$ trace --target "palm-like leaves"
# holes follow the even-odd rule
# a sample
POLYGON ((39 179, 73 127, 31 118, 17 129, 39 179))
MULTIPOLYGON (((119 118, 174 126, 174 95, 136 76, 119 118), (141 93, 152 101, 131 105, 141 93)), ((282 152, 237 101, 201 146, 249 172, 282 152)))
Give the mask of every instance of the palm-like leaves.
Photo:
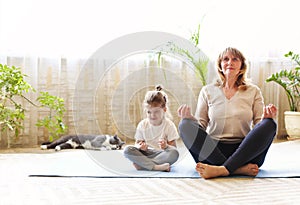
POLYGON ((299 54, 294 54, 291 50, 289 53, 285 54, 285 57, 288 57, 298 65, 297 67, 291 70, 289 70, 285 69, 273 74, 265 80, 267 81, 265 82, 270 82, 272 81, 280 85, 285 91, 287 95, 290 108, 291 111, 298 111, 299 106, 300 102, 300 59, 299 54))

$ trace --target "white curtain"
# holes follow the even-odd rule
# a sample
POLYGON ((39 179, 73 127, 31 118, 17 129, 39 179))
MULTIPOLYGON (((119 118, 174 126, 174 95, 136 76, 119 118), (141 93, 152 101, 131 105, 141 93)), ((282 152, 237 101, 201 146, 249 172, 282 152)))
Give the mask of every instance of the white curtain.
MULTIPOLYGON (((272 73, 282 68, 291 67, 290 63, 283 58, 284 53, 290 50, 300 53, 300 47, 297 11, 294 0, 275 0, 271 2, 258 0, 248 1, 230 0, 226 1, 220 0, 211 1, 201 0, 167 0, 163 1, 155 0, 148 2, 133 0, 124 1, 120 0, 105 1, 91 0, 66 1, 56 0, 47 1, 31 0, 0 0, 0 63, 21 67, 29 76, 28 81, 39 91, 48 91, 52 94, 62 97, 66 100, 67 110, 66 119, 70 128, 68 132, 75 132, 78 126, 77 132, 99 132, 99 125, 103 121, 110 120, 110 115, 99 118, 101 109, 91 108, 97 112, 96 117, 90 116, 74 116, 74 106, 78 109, 88 109, 91 100, 108 107, 112 107, 100 99, 98 94, 103 92, 114 97, 114 89, 119 88, 117 79, 128 75, 133 72, 132 63, 128 62, 106 75, 105 80, 93 79, 98 73, 97 67, 99 62, 88 61, 91 65, 91 72, 81 72, 87 62, 86 61, 96 50, 125 35, 137 32, 150 31, 158 31, 170 33, 188 39, 200 23, 200 48, 213 62, 221 50, 228 46, 236 47, 243 52, 250 62, 250 68, 249 77, 261 87, 266 103, 273 103, 279 107, 279 135, 284 135, 283 120, 283 111, 288 108, 283 91, 273 83, 266 84, 265 79, 272 73), (108 80, 116 83, 110 87, 103 88, 95 95, 86 93, 96 98, 76 99, 83 96, 73 96, 83 85, 83 90, 88 89, 90 85, 96 82, 101 83, 108 80), (82 84, 77 84, 83 80, 82 84)), ((43 114, 29 108, 30 119, 26 119, 26 128, 22 134, 28 136, 33 136, 34 139, 24 138, 19 140, 27 144, 36 144, 43 140, 44 130, 37 130, 33 120, 43 114)), ((116 132, 126 129, 115 126, 105 129, 100 126, 102 132, 116 132)), ((187 84, 196 96, 200 88, 196 82, 194 86, 187 84)), ((141 82, 147 82, 146 87, 139 92, 143 93, 148 85, 152 85, 156 81, 150 81, 140 78, 141 82)), ((171 65, 177 67, 179 73, 186 65, 178 66, 178 62, 171 65)), ((112 59, 102 63, 110 64, 117 59, 112 59)), ((138 98, 130 99, 129 107, 138 98)), ((210 72, 211 79, 214 72, 210 72)), ((36 94, 29 96, 35 98, 36 94)), ((120 132, 125 135, 127 131, 120 132)), ((185 80, 188 81, 188 73, 185 80)), ((90 92, 96 92, 92 88, 90 92)), ((174 92, 170 89, 170 95, 174 92)))
MULTIPOLYGON (((63 98, 65 102, 66 110, 64 121, 69 128, 67 133, 104 134, 118 134, 126 140, 133 139, 136 125, 143 117, 142 101, 146 91, 152 89, 158 84, 162 84, 169 97, 170 103, 170 111, 176 124, 179 122, 176 111, 179 105, 185 103, 191 105, 194 111, 197 101, 197 97, 202 86, 192 67, 180 60, 164 56, 161 66, 157 65, 157 60, 147 54, 135 54, 118 61, 108 61, 100 63, 96 60, 90 59, 86 60, 82 59, 18 57, 1 56, 1 63, 21 67, 24 73, 28 75, 27 81, 36 89, 36 93, 30 93, 27 97, 34 101, 40 91, 45 91, 63 98), (100 72, 101 64, 106 64, 106 72, 100 72)), ((289 109, 285 98, 285 94, 282 89, 273 83, 266 83, 265 79, 272 73, 282 68, 292 67, 289 61, 281 61, 275 59, 267 61, 250 62, 249 78, 261 88, 266 104, 273 103, 279 108, 278 123, 279 127, 278 132, 279 136, 285 135, 283 116, 283 111, 289 109)), ((47 130, 42 128, 38 129, 35 125, 38 119, 48 114, 46 110, 36 108, 28 103, 24 102, 27 111, 24 123, 24 129, 18 139, 12 142, 11 146, 21 145, 26 146, 35 146, 47 140, 48 134, 47 130)), ((211 72, 208 83, 213 82, 215 72, 211 72)), ((2 144, 7 142, 6 138, 1 136, 2 144)), ((215 70, 211 65, 210 70, 215 70)))

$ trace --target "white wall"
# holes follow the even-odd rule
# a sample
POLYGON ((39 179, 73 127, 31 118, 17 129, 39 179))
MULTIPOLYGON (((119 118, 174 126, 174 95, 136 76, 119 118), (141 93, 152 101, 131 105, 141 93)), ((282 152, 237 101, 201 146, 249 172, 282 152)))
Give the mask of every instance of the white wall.
POLYGON ((11 54, 49 56, 75 56, 84 57, 88 56, 101 46, 123 35, 141 31, 162 31, 171 33, 188 39, 191 33, 200 22, 202 27, 201 32, 201 49, 214 60, 219 51, 228 46, 235 46, 244 52, 249 58, 282 56, 286 52, 291 49, 299 51, 300 43, 298 39, 300 35, 298 11, 296 0, 275 0, 271 1, 257 0, 246 1, 236 0, 148 0, 67 0, 0 0, 0 53, 11 54))

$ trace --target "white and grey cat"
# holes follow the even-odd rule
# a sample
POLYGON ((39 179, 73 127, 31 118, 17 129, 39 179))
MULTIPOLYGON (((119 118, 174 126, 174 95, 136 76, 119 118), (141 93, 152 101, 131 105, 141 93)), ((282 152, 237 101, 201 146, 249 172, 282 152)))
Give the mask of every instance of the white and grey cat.
POLYGON ((63 136, 56 140, 52 142, 46 142, 41 145, 41 149, 54 149, 58 151, 62 149, 84 149, 105 150, 113 150, 122 149, 122 147, 125 143, 116 135, 112 136, 113 135, 65 135, 67 136, 63 136))

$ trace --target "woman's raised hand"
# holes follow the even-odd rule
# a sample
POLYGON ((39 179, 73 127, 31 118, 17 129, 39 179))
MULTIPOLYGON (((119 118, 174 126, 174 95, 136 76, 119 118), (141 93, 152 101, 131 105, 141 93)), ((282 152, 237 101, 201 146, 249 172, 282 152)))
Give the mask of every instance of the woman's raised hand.
POLYGON ((276 117, 277 113, 277 109, 275 105, 271 104, 270 104, 266 106, 265 105, 263 112, 263 118, 262 116, 263 120, 265 118, 272 118, 276 117))
POLYGON ((191 113, 191 110, 189 106, 185 104, 184 104, 180 106, 177 111, 178 112, 178 116, 183 119, 185 118, 190 119, 194 119, 194 117, 191 113))

